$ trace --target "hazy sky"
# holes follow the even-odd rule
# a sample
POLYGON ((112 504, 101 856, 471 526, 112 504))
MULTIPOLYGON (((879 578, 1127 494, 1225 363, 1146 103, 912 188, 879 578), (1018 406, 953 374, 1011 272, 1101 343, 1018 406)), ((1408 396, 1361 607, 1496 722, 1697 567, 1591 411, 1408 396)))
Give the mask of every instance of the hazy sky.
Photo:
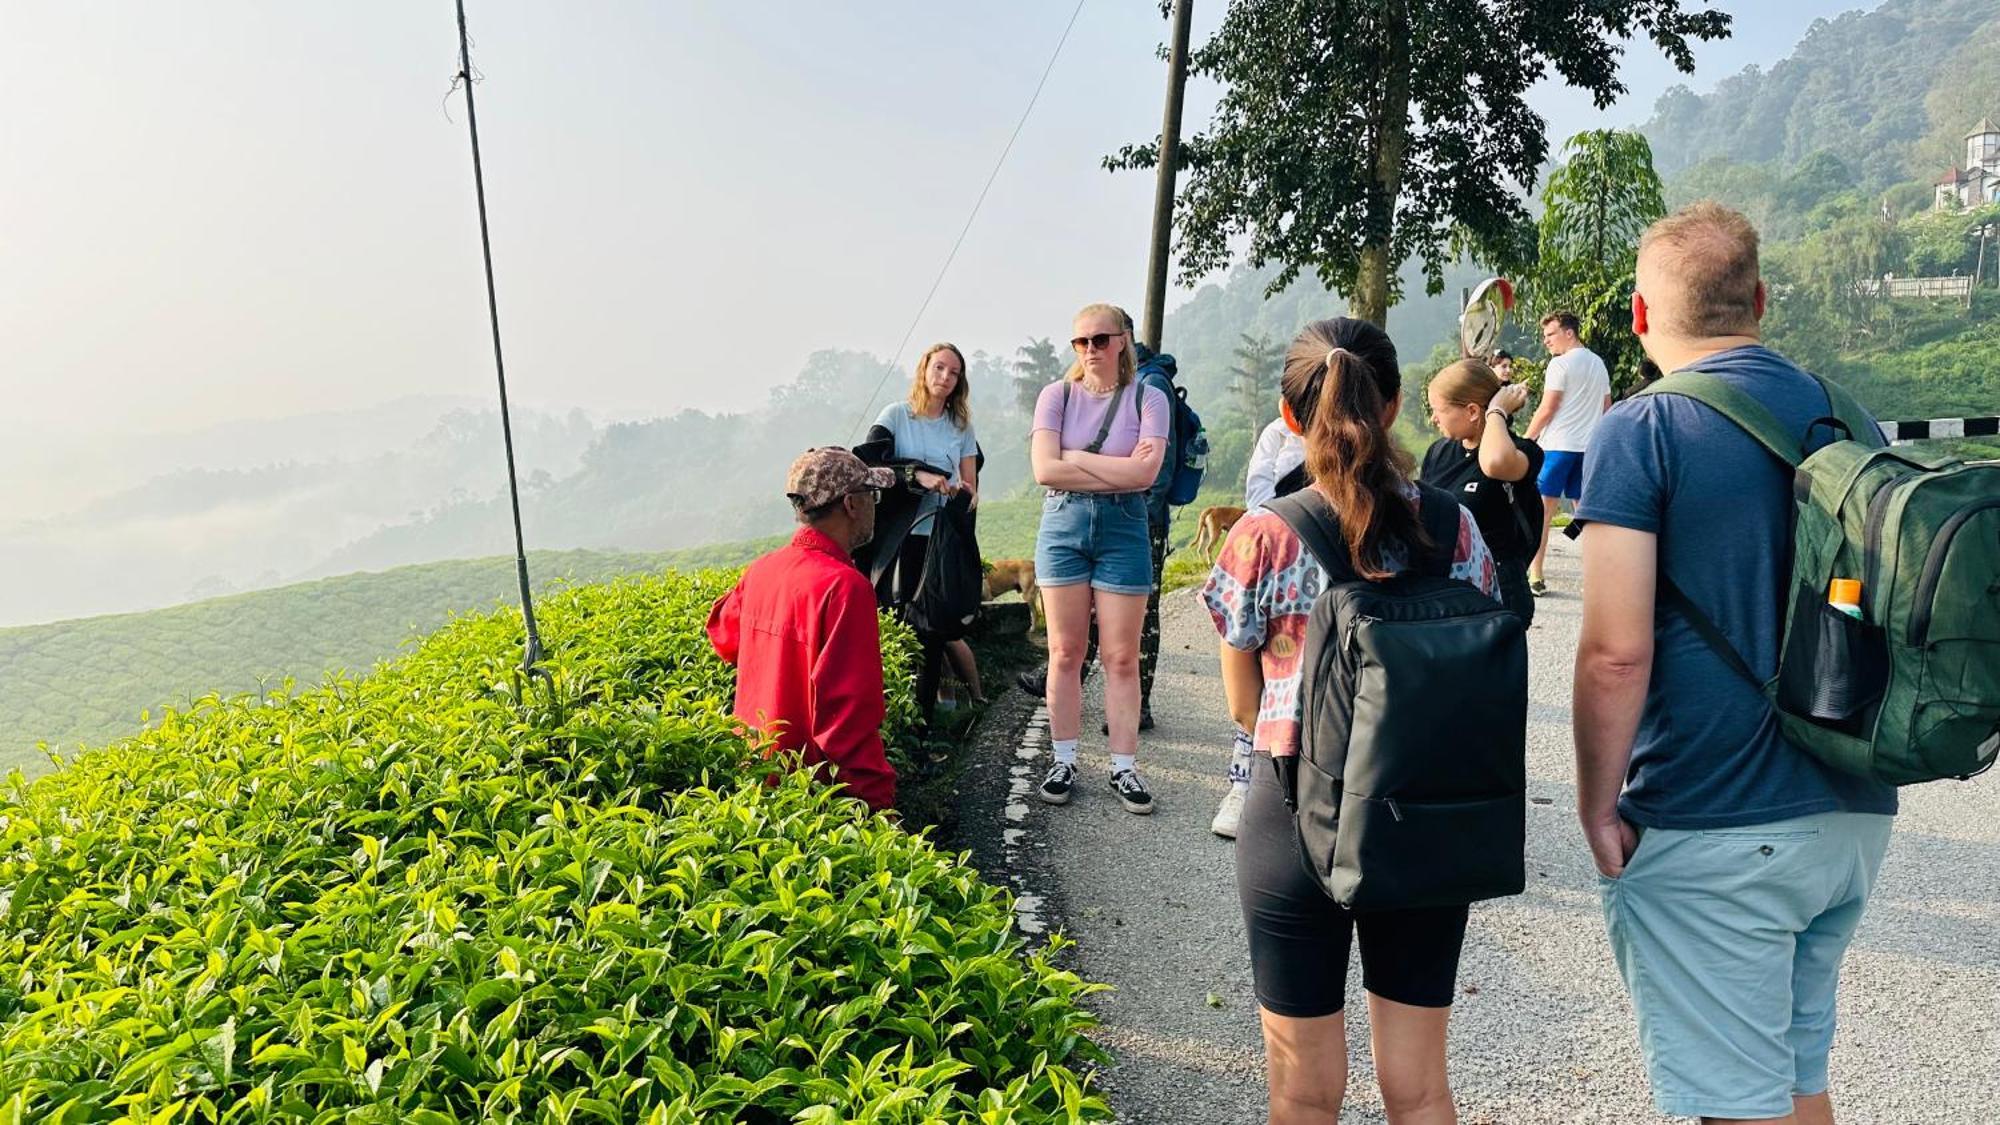
MULTIPOLYGON (((6 428, 68 433, 182 426, 370 403, 414 393, 488 394, 491 376, 462 100, 446 95, 458 59, 450 0, 342 0, 338 3, 0 0, 0 387, 6 428)), ((889 354, 902 336, 1066 23, 1074 2, 568 3, 470 0, 481 122, 511 385, 521 400, 621 416, 749 407, 822 346, 889 354)), ((1099 298, 1140 305, 1152 186, 1147 175, 1103 173, 1099 157, 1158 128, 1164 66, 1153 55, 1165 29, 1152 0, 1087 0, 1052 78, 918 336, 1005 352, 1030 334, 1063 336, 1075 306, 1099 298)), ((1697 91, 1742 68, 1783 58, 1813 19, 1857 6, 1832 0, 1723 1, 1738 17, 1734 39, 1698 51, 1697 91)), ((1676 75, 1648 45, 1634 45, 1625 100, 1604 116, 1574 92, 1548 87, 1537 98, 1556 140, 1582 128, 1639 122, 1676 75)), ((1197 41, 1221 19, 1220 0, 1196 0, 1197 41)), ((1205 122, 1211 95, 1194 91, 1188 127, 1205 122)))

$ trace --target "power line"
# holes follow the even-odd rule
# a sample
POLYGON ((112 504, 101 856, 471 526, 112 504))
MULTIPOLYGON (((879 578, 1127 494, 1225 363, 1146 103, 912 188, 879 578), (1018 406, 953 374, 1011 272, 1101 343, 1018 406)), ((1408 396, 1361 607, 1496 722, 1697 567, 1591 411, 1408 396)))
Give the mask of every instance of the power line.
POLYGON ((469 57, 469 41, 463 0, 455 0, 461 62, 457 81, 463 84, 466 99, 489 314, 499 396, 516 554, 517 574, 525 631, 522 671, 530 676, 547 672, 537 667, 543 652, 533 608, 520 507, 516 467, 506 386, 488 220, 474 100, 474 79, 469 57))
POLYGON ((975 202, 949 253, 893 355, 882 377, 865 402, 850 432, 849 443, 858 435, 876 398, 888 380, 896 371, 902 355, 960 250, 988 195, 1039 98, 1079 16, 1085 0, 1078 0, 1029 100, 975 202))

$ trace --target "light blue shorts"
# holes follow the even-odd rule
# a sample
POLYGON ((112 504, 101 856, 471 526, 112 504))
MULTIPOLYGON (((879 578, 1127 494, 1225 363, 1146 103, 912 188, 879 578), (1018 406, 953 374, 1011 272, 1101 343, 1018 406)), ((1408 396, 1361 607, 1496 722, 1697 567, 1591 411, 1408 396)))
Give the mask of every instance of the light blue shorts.
POLYGON ((1751 827, 1697 831, 1649 829, 1619 880, 1599 878, 1613 953, 1633 1001, 1656 1107, 1666 1115, 1753 1119, 1791 1114, 1792 1098, 1826 1091, 1840 963, 1856 930, 1891 835, 1893 816, 1831 812, 1751 827))
POLYGON ((1035 580, 1043 588, 1089 583, 1092 588, 1109 593, 1144 596, 1151 592, 1153 575, 1145 493, 1097 494, 1051 490, 1046 496, 1037 535, 1035 551, 1035 580))

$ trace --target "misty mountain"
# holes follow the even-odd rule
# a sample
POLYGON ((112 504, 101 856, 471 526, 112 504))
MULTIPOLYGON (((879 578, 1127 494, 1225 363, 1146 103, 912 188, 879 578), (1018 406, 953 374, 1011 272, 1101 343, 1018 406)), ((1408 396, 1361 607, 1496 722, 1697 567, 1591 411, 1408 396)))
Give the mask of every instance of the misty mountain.
POLYGON ((85 416, 67 428, 0 417, 0 479, 10 483, 0 525, 70 513, 90 502, 130 490, 152 479, 186 470, 254 470, 280 463, 334 462, 364 459, 403 449, 422 439, 440 418, 455 411, 490 409, 490 400, 450 395, 414 395, 363 407, 302 413, 274 418, 249 418, 170 430, 114 430, 94 424, 85 416))
MULTIPOLYGON (((827 349, 813 354, 795 380, 772 390, 761 409, 741 414, 712 414, 690 410, 664 418, 606 426, 580 455, 578 469, 565 477, 527 482, 522 498, 524 527, 531 547, 664 551, 781 533, 794 522, 782 488, 790 461, 810 446, 855 443, 885 404, 905 397, 912 373, 864 352, 827 349)), ((326 555, 303 576, 318 577, 442 558, 479 557, 512 550, 512 531, 504 494, 469 497, 373 531, 326 555)), ((989 457, 981 488, 988 497, 1003 494, 1026 479, 1026 421, 1014 400, 1013 376, 1004 360, 977 352, 968 357, 975 428, 989 457)))
MULTIPOLYGON (((343 417, 240 423, 161 443, 161 465, 193 458, 200 443, 209 449, 210 466, 172 469, 56 516, 0 521, 0 556, 7 557, 10 581, 0 588, 0 623, 20 623, 144 609, 289 581, 339 545, 391 523, 496 493, 505 483, 497 412, 458 409, 425 418, 410 417, 407 401, 396 408, 349 412, 343 417), (222 467, 273 449, 266 427, 292 437, 294 457, 246 468, 222 467)), ((524 447, 523 472, 536 482, 573 473, 597 429, 580 411, 561 417, 517 411, 515 433, 524 447)))
MULTIPOLYGON (((773 389, 761 409, 739 415, 685 411, 669 417, 610 425, 597 434, 572 475, 527 483, 523 495, 523 521, 529 545, 547 549, 661 551, 777 534, 793 524, 782 490, 784 472, 799 451, 816 444, 852 444, 885 404, 905 397, 912 372, 862 352, 830 349, 814 353, 794 381, 773 389)), ((1344 312, 1347 303, 1308 277, 1267 302, 1262 294, 1276 270, 1238 269, 1223 283, 1206 285, 1166 319, 1166 344, 1181 363, 1182 378, 1198 411, 1214 417, 1227 399, 1233 353, 1242 332, 1263 330, 1286 342, 1308 320, 1344 312)), ((314 578, 447 558, 473 558, 512 551, 512 534, 505 496, 495 493, 462 499, 371 531, 328 554, 299 575, 314 578)), ((1012 358, 976 353, 968 357, 975 426, 987 457, 981 492, 990 499, 1007 495, 1028 483, 1028 419, 1021 409, 1012 358)), ((1391 329, 1414 360, 1455 331, 1457 289, 1480 276, 1467 267, 1450 274, 1448 294, 1428 299, 1414 268, 1405 279, 1406 300, 1391 311, 1391 329)))

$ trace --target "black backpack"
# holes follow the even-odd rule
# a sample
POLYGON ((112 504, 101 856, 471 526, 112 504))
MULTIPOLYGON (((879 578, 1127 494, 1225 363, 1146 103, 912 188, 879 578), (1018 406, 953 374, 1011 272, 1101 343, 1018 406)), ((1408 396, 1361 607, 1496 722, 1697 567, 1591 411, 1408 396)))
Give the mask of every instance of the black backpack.
POLYGON ((927 545, 926 554, 917 588, 910 598, 906 611, 908 624, 924 638, 949 641, 965 637, 978 613, 984 596, 984 580, 969 493, 960 493, 951 497, 936 514, 927 545))
POLYGON ((1527 647, 1519 617, 1465 581, 1448 577, 1461 519, 1455 498, 1428 486, 1421 488, 1420 520, 1433 545, 1402 574, 1376 583, 1357 577, 1331 507, 1319 492, 1308 488, 1266 505, 1295 531, 1329 576, 1312 603, 1303 656, 1301 751, 1297 759, 1277 759, 1306 865, 1330 896, 1346 908, 1361 910, 1448 906, 1521 893, 1525 885, 1527 647))

